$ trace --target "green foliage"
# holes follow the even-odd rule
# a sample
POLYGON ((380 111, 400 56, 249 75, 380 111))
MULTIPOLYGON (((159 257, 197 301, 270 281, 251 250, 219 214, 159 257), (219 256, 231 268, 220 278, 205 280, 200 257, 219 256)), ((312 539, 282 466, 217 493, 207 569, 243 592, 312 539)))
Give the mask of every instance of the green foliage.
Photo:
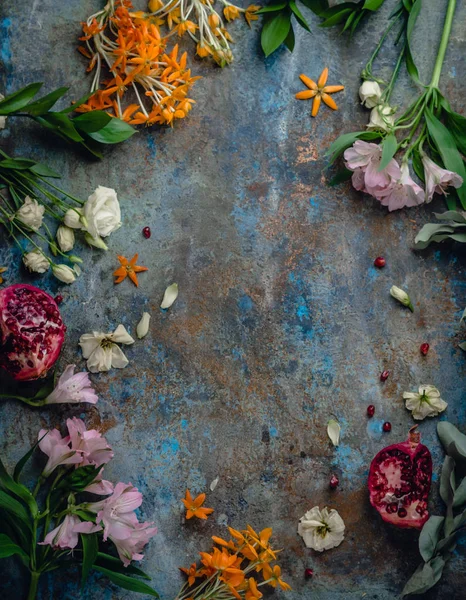
POLYGON ((425 224, 415 237, 415 249, 423 250, 433 242, 440 242, 449 239, 459 242, 466 243, 466 219, 464 213, 451 210, 441 214, 435 214, 436 219, 447 222, 438 224, 432 223, 425 224))
POLYGON ((110 580, 121 588, 140 593, 143 593, 153 597, 159 597, 158 593, 145 583, 121 572, 114 571, 94 564, 93 569, 106 575, 110 580))
POLYGON ((326 154, 329 158, 330 165, 348 148, 353 145, 356 140, 374 141, 381 139, 381 133, 372 131, 361 131, 359 132, 353 132, 341 135, 332 143, 326 154))
POLYGON ((372 13, 377 11, 383 5, 385 0, 361 0, 357 3, 351 2, 343 2, 325 10, 319 11, 318 16, 325 20, 319 25, 322 27, 331 27, 342 24, 342 32, 349 31, 352 36, 361 21, 372 13))

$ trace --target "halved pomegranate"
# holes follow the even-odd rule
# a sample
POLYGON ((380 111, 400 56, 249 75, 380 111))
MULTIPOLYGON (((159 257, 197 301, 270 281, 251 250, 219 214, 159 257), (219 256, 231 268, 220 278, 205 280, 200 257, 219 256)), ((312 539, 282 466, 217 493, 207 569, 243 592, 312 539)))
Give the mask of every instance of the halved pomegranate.
POLYGON ((389 446, 380 451, 371 462, 368 483, 371 504, 377 509, 383 520, 402 528, 415 528, 420 529, 428 519, 427 502, 431 484, 432 472, 432 460, 431 455, 427 447, 420 443, 420 435, 415 426, 409 430, 409 437, 407 441, 389 446))
POLYGON ((56 361, 59 355, 64 340, 65 328, 56 303, 52 297, 43 291, 30 285, 22 284, 15 284, 0 291, 0 366, 8 372, 17 381, 29 381, 44 377, 56 361))

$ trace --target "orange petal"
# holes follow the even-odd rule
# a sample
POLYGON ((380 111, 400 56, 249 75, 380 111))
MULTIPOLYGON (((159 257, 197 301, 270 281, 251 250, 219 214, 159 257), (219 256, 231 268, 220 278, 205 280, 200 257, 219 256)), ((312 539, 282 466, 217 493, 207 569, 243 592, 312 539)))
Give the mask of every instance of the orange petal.
POLYGON ((301 80, 308 88, 313 90, 317 89, 317 84, 311 79, 305 75, 303 74, 302 74, 299 76, 301 80))
POLYGON ((133 271, 137 273, 140 272, 148 271, 148 268, 143 266, 134 265, 133 267, 133 271))
POLYGON ((193 505, 197 508, 199 508, 203 503, 205 501, 206 495, 205 493, 202 493, 198 495, 194 501, 193 505))
POLYGON ((312 98, 316 95, 317 91, 315 90, 305 90, 300 92, 299 92, 294 96, 299 100, 307 100, 312 98))
POLYGON ((133 266, 136 264, 138 258, 138 254, 136 253, 130 261, 130 265, 133 266))
POLYGON ((127 266, 129 264, 127 259, 125 257, 118 255, 117 257, 122 266, 127 266))
POLYGON ((313 103, 313 105, 311 115, 312 117, 316 117, 318 113, 321 101, 321 97, 322 96, 318 95, 314 98, 313 103))
POLYGON ((113 275, 116 276, 125 278, 127 274, 127 271, 125 267, 122 266, 120 267, 114 271, 113 275))
POLYGON ((136 275, 133 270, 129 271, 128 270, 128 275, 131 281, 138 287, 138 280, 136 275))
POLYGON ((344 90, 344 86, 342 85, 335 85, 333 86, 326 86, 323 90, 324 92, 329 93, 335 93, 344 90))
POLYGON ((324 68, 319 78, 317 83, 318 87, 322 88, 326 84, 328 77, 328 68, 324 68))
POLYGON ((325 93, 322 94, 322 99, 327 106, 334 110, 338 110, 338 108, 335 102, 332 97, 325 93))

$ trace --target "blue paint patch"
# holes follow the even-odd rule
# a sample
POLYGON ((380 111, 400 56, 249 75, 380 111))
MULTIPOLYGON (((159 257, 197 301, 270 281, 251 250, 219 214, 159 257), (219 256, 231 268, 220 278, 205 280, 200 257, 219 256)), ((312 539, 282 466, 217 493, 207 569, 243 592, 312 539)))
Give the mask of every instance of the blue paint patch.
POLYGON ((269 427, 269 433, 271 437, 278 437, 278 432, 276 428, 272 426, 273 427, 269 427))
POLYGON ((174 438, 171 438, 164 440, 161 445, 161 453, 164 455, 175 455, 178 453, 179 449, 179 441, 174 438))
POLYGON ((296 310, 296 315, 300 321, 303 321, 303 319, 309 319, 310 317, 310 313, 307 305, 304 298, 301 296, 298 300, 299 303, 296 310))
POLYGON ((155 158, 157 153, 156 144, 153 135, 148 135, 147 138, 147 144, 149 151, 149 156, 151 159, 155 158))
POLYGON ((12 56, 9 33, 9 29, 12 23, 10 18, 5 18, 0 21, 0 58, 4 66, 5 71, 7 75, 6 80, 6 91, 9 92, 9 86, 12 82, 11 63, 12 56))
POLYGON ((245 295, 240 298, 238 302, 238 306, 242 311, 246 312, 251 310, 254 306, 254 304, 252 300, 248 295, 245 295))
POLYGON ((189 425, 187 420, 186 419, 182 419, 181 422, 181 427, 184 431, 185 430, 188 428, 188 424, 189 425))

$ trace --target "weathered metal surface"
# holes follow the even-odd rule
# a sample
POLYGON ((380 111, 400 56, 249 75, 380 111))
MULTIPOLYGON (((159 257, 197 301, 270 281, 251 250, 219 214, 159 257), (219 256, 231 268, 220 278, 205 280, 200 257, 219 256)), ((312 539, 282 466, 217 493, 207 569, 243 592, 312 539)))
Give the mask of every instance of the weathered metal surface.
MULTIPOLYGON (((211 534, 225 534, 225 525, 273 526, 284 572, 294 591, 286 597, 319 600, 394 599, 418 563, 417 534, 390 530, 370 507, 365 485, 370 460, 381 447, 404 438, 413 421, 403 407, 402 392, 425 382, 438 385, 449 405, 444 417, 464 428, 466 424, 464 396, 465 357, 455 344, 461 339, 459 317, 466 303, 463 252, 457 247, 445 246, 415 254, 411 249, 416 229, 444 207, 440 200, 427 207, 391 214, 346 186, 328 188, 324 151, 341 132, 364 127, 368 115, 357 102, 358 74, 385 24, 377 16, 348 43, 336 30, 320 30, 313 18, 313 34, 300 31, 293 55, 282 49, 266 61, 259 51, 257 27, 250 34, 244 26, 234 25, 236 62, 224 71, 195 60, 193 70, 205 77, 195 85, 196 106, 187 120, 173 129, 143 131, 125 144, 107 150, 104 162, 92 162, 21 121, 10 121, 0 136, 0 144, 13 153, 42 160, 63 173, 64 187, 85 198, 98 184, 116 187, 122 203, 124 226, 111 236, 109 253, 79 249, 85 261, 83 277, 66 290, 50 278, 34 279, 41 287, 65 295, 62 311, 69 331, 60 366, 72 362, 84 367, 77 344, 80 334, 95 329, 109 331, 121 322, 133 332, 143 309, 152 312, 150 336, 126 350, 131 364, 124 370, 92 377, 101 399, 96 407, 30 410, 13 401, 1 402, 1 454, 11 467, 35 438, 40 426, 61 426, 67 416, 78 415, 103 430, 115 449, 115 458, 105 471, 109 479, 133 482, 144 494, 141 516, 156 523, 160 531, 148 547, 143 565, 164 599, 172 599, 182 581, 176 567, 195 561, 198 551, 208 549, 211 534), (347 525, 347 538, 339 548, 320 555, 306 549, 296 533, 298 519, 315 504, 338 508, 347 525), (323 107, 317 119, 310 119, 310 104, 294 101, 301 71, 316 78, 324 66, 329 66, 331 83, 345 83, 337 114, 323 107), (186 487, 203 492, 217 475, 220 482, 206 503, 216 511, 207 523, 183 523, 180 501, 186 487), (127 281, 115 288, 111 279, 118 252, 129 257, 137 252, 151 271, 141 275, 139 290, 127 281), (387 291, 393 283, 408 289, 415 303, 414 315, 391 300, 387 291), (166 285, 178 281, 181 294, 172 309, 163 313, 158 307, 166 285), (326 422, 333 413, 342 424, 342 444, 334 450, 326 436, 326 422), (371 265, 375 256, 383 254, 388 266, 380 272, 371 265), (330 474, 337 473, 341 483, 337 491, 328 490, 330 474), (428 357, 421 357, 418 346, 426 340, 432 345, 428 357), (376 405, 376 417, 367 421, 364 410, 369 403, 376 405), (379 372, 387 367, 393 373, 385 384, 379 382, 379 372), (314 568, 314 580, 304 581, 304 567, 314 568), (150 224, 153 237, 145 241, 140 230, 150 224), (381 434, 383 420, 391 420, 392 433, 381 434)), ((76 98, 87 89, 84 63, 74 49, 80 21, 100 6, 99 0, 74 2, 4 0, 0 8, 2 87, 8 92, 40 79, 46 90, 69 84, 76 98)), ((441 84, 457 110, 464 113, 464 66, 466 7, 460 2, 441 84)), ((137 598, 96 576, 83 593, 79 592, 78 573, 55 573, 43 580, 39 598, 137 598)), ((416 39, 418 65, 428 79, 446 1, 425 2, 416 39)), ((442 582, 426 598, 460 600, 466 585, 464 544, 460 544, 442 582)), ((3 598, 18 598, 26 589, 25 575, 3 560, 0 587, 3 598)), ((0 244, 0 263, 9 265, 8 281, 29 281, 13 248, 3 240, 0 244)), ((433 420, 421 424, 423 439, 433 452, 437 482, 442 458, 433 420)), ((416 92, 408 83, 399 89, 397 101, 405 102, 416 92)), ((390 47, 381 58, 382 71, 393 63, 390 47)), ((434 492, 431 508, 442 508, 434 492)), ((387 16, 392 2, 380 14, 387 16)))

